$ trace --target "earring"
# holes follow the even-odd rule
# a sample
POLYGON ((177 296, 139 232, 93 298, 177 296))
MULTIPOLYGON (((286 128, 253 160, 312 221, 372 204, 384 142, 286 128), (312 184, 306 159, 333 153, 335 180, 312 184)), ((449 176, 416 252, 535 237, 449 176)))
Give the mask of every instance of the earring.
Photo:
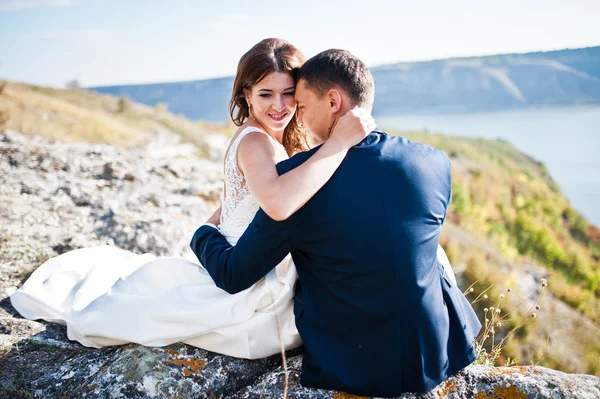
POLYGON ((304 127, 304 123, 303 122, 299 122, 298 119, 299 119, 298 117, 298 113, 295 114, 296 122, 298 127, 302 128, 304 127))

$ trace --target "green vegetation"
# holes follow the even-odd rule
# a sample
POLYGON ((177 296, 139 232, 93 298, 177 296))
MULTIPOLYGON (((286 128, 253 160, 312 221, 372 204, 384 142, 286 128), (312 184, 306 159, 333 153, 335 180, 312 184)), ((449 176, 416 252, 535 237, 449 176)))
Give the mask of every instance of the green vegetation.
POLYGON ((129 98, 127 97, 120 97, 117 103, 118 107, 118 113, 124 113, 130 110, 131 107, 129 98))

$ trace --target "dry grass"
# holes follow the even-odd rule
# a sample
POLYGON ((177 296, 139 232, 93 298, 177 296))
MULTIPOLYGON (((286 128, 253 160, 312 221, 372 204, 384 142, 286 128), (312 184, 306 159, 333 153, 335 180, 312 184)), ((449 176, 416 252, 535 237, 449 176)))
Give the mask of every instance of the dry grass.
POLYGON ((113 96, 99 94, 78 89, 54 89, 19 83, 8 82, 0 98, 1 115, 10 115, 2 127, 18 131, 24 134, 39 135, 53 140, 68 141, 80 141, 94 143, 103 143, 127 147, 143 144, 151 140, 155 133, 169 131, 179 134, 182 140, 196 145, 201 153, 206 150, 204 138, 207 133, 217 132, 230 133, 231 127, 227 125, 219 125, 191 121, 182 116, 170 113, 162 106, 152 107, 126 100, 127 107, 123 107, 123 100, 113 96))
MULTIPOLYGON (((502 351, 507 344, 507 340, 517 333, 524 325, 537 317, 537 313, 540 309, 538 302, 543 289, 547 286, 547 281, 542 279, 540 285, 540 290, 536 293, 532 294, 523 300, 509 311, 503 311, 502 307, 506 296, 512 294, 512 289, 508 288, 498 296, 494 306, 484 308, 484 324, 483 329, 475 342, 478 354, 478 358, 476 363, 491 366, 498 366, 497 361, 502 357, 502 351), (519 318, 509 331, 504 333, 501 339, 496 340, 496 331, 500 332, 500 328, 507 324, 511 324, 511 316, 514 321, 514 315, 518 315, 519 318), (533 297, 535 296, 533 303, 525 312, 520 311, 521 306, 533 297)), ((493 284, 483 291, 471 302, 473 305, 489 298, 488 292, 492 289, 493 284)), ((511 366, 519 362, 518 358, 508 358, 504 366, 511 366)), ((549 339, 548 337, 543 355, 537 360, 536 365, 541 361, 547 352, 549 339)), ((475 283, 465 291, 467 295, 473 292, 472 288, 475 283)))

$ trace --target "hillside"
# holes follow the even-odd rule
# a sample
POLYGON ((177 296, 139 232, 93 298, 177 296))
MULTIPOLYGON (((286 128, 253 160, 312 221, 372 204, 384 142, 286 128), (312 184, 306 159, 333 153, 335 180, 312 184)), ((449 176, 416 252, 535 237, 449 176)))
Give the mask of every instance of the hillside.
MULTIPOLYGON (((473 299, 484 289, 494 285, 488 293, 489 299, 477 303, 478 314, 483 314, 484 307, 495 306, 501 294, 512 299, 510 309, 530 294, 539 292, 541 278, 548 279, 547 291, 542 294, 536 319, 527 321, 526 327, 510 341, 505 355, 531 361, 542 355, 549 334, 551 343, 542 363, 563 370, 577 370, 600 374, 600 289, 600 231, 590 224, 573 209, 543 165, 519 151, 503 140, 470 139, 415 132, 395 132, 413 140, 423 142, 446 151, 452 162, 453 184, 452 201, 441 241, 455 269, 460 270, 464 288, 478 280, 473 299), (512 288, 510 295, 505 291, 512 288)), ((500 336, 520 322, 521 318, 512 314, 500 331, 500 336)), ((531 300, 521 307, 527 310, 531 300)))
POLYGON ((382 115, 393 115, 400 112, 415 111, 477 111, 534 107, 545 107, 571 105, 596 104, 600 103, 600 47, 520 54, 510 54, 481 57, 458 58, 412 63, 401 63, 373 68, 377 88, 375 112, 382 115))
MULTIPOLYGON (((464 111, 477 111, 537 107, 595 104, 600 104, 600 46, 579 49, 479 57, 457 58, 410 63, 401 63, 372 67, 376 88, 374 114, 392 116, 403 112, 464 111)), ((153 84, 92 87, 88 89, 101 93, 127 97, 145 104, 168 103, 170 109, 194 120, 223 121, 228 119, 227 108, 233 82, 232 76, 218 79, 153 84)))
POLYGON ((4 124, 4 128, 66 142, 77 141, 92 143, 103 143, 128 147, 144 145, 155 139, 157 134, 174 134, 182 140, 195 145, 198 151, 204 155, 211 151, 210 146, 205 140, 210 133, 229 133, 231 128, 224 124, 211 124, 204 122, 193 122, 181 115, 176 115, 170 112, 164 103, 153 107, 108 95, 102 95, 84 90, 71 89, 67 90, 56 89, 14 82, 9 82, 0 93, 0 111, 9 116, 4 124))
MULTIPOLYGON (((189 236, 215 207, 222 189, 222 163, 199 159, 181 146, 172 146, 171 156, 164 157, 143 148, 125 149, 107 145, 61 142, 7 131, 0 135, 0 398, 62 397, 116 397, 139 398, 164 397, 194 398, 203 397, 240 398, 283 397, 284 372, 279 354, 260 360, 236 359, 179 343, 163 347, 148 347, 132 344, 97 349, 85 347, 67 338, 66 328, 58 324, 24 319, 13 308, 8 297, 46 259, 71 250, 102 244, 115 245, 135 252, 171 256, 189 256, 189 236)), ((403 394, 402 399, 531 397, 542 398, 568 397, 595 398, 600 395, 598 376, 566 374, 537 365, 543 346, 538 339, 525 359, 533 361, 536 366, 491 367, 481 364, 473 365, 425 395, 403 394)), ((557 320, 551 320, 554 340, 549 350, 556 368, 578 369, 587 345, 598 336, 598 329, 547 295, 541 303, 545 314, 553 305, 557 320)), ((341 392, 304 388, 299 383, 303 354, 301 348, 287 352, 289 398, 339 399, 352 397, 341 392)), ((444 232, 458 245, 467 243, 473 254, 486 242, 450 222, 444 232)), ((511 267, 519 281, 533 284, 522 288, 525 293, 537 284, 530 268, 521 269, 516 264, 511 267)), ((543 325, 528 325, 520 330, 520 335, 532 339, 543 325)), ((490 258, 489 265, 496 266, 496 258, 490 258)))
MULTIPOLYGON (((222 190, 221 159, 229 127, 192 122, 161 109, 129 102, 124 105, 116 97, 75 90, 56 90, 10 83, 0 98, 0 111, 11 114, 4 127, 24 133, 4 132, 0 141, 0 311, 3 315, 0 331, 4 352, 14 360, 21 342, 30 344, 37 334, 77 354, 77 345, 65 339, 64 327, 24 320, 11 308, 7 297, 43 261, 66 251, 104 242, 137 252, 153 252, 160 255, 183 254, 190 230, 210 214, 222 190), (164 134, 184 138, 185 143, 161 140, 164 134), (222 137, 220 145, 208 137, 222 137)), ((517 356, 522 364, 538 363, 561 371, 600 375, 600 231, 585 221, 570 205, 543 165, 504 141, 460 138, 416 132, 390 132, 443 149, 451 157, 453 172, 453 199, 441 239, 464 290, 477 281, 468 297, 474 299, 485 292, 489 297, 473 305, 484 322, 487 307, 502 307, 503 324, 492 339, 496 343, 523 320, 496 361, 497 366, 517 356), (540 279, 548 279, 548 287, 541 288, 540 279), (540 310, 528 309, 536 303, 540 310), (523 301, 518 310, 508 313, 523 301)), ((93 359, 95 352, 85 351, 85 356, 93 359)), ((27 357, 18 361, 26 368, 27 357)))

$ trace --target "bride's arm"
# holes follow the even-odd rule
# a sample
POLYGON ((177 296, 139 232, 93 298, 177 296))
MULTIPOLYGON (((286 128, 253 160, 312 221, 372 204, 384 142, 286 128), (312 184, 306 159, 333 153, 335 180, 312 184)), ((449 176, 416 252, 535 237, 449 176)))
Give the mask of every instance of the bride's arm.
POLYGON ((209 224, 213 225, 217 228, 220 224, 220 220, 222 211, 222 205, 220 205, 214 212, 211 216, 207 221, 206 223, 209 224))
POLYGON ((276 166, 278 161, 275 149, 268 137, 259 133, 252 133, 243 139, 238 150, 238 163, 245 177, 249 190, 256 199, 261 208, 273 219, 277 221, 285 220, 301 207, 320 190, 332 176, 342 162, 349 149, 364 139, 372 130, 374 124, 368 112, 357 108, 342 117, 334 129, 331 136, 308 160, 298 167, 280 176, 277 171, 276 166))

